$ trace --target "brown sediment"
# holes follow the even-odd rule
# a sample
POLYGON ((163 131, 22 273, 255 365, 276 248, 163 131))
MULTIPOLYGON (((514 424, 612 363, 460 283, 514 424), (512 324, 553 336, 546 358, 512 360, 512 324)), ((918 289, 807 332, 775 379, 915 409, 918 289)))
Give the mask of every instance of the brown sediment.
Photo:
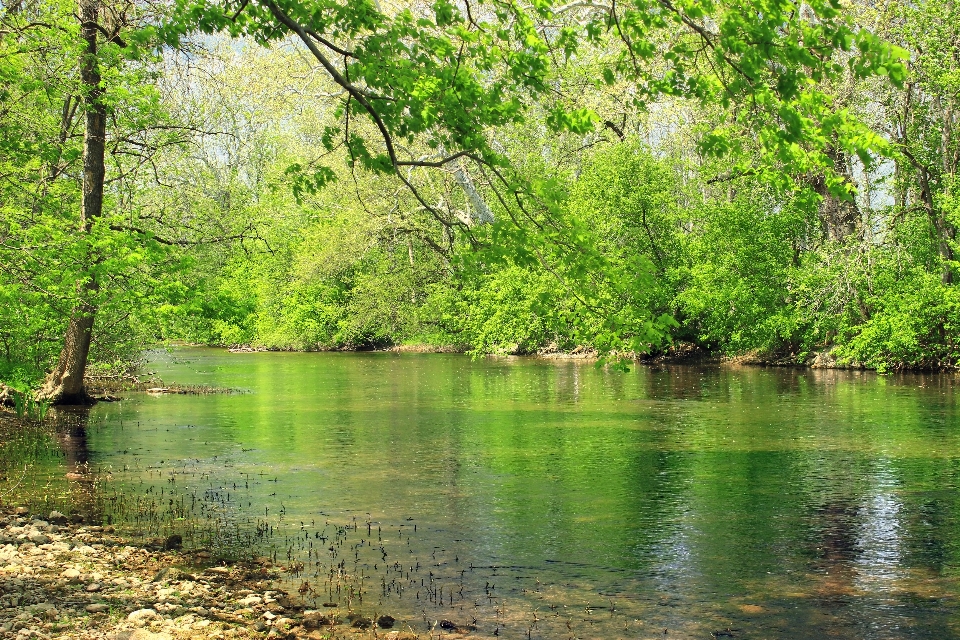
POLYGON ((742 604, 737 606, 741 612, 752 615, 759 614, 763 614, 767 612, 765 608, 759 605, 749 604, 742 604))
POLYGON ((126 392, 144 392, 159 395, 167 394, 182 395, 206 395, 243 393, 238 389, 200 385, 164 384, 162 380, 155 378, 149 378, 142 380, 135 376, 105 378, 101 377, 88 377, 85 384, 88 391, 96 400, 109 401, 117 399, 115 394, 120 394, 126 392))
POLYGON ((402 344, 400 345, 394 345, 384 350, 395 353, 463 353, 466 349, 452 345, 409 344, 402 344))

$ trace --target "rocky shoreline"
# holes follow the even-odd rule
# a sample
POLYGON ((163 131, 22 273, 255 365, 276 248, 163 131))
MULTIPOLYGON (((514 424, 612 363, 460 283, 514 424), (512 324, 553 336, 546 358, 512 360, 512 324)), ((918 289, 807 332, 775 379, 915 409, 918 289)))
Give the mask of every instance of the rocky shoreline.
POLYGON ((391 616, 381 615, 375 620, 334 606, 320 610, 308 610, 301 599, 277 587, 284 571, 264 558, 248 563, 214 564, 207 552, 180 550, 177 535, 149 546, 133 546, 111 527, 92 526, 54 511, 43 517, 32 515, 25 507, 0 509, 0 637, 13 639, 170 640, 185 638, 290 638, 375 637, 390 640, 412 640, 419 637, 410 630, 392 629, 400 626, 391 616))

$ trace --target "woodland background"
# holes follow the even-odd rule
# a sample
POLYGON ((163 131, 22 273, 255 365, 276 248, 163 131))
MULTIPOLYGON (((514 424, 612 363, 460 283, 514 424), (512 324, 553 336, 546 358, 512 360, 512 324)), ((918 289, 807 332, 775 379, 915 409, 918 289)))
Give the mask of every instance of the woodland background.
POLYGON ((243 2, 208 14, 211 6, 96 3, 96 83, 84 74, 84 34, 73 3, 5 4, 0 13, 0 380, 34 387, 56 364, 70 319, 80 309, 96 310, 89 359, 101 371, 124 371, 146 346, 169 341, 303 350, 376 348, 407 344, 443 346, 476 354, 579 350, 658 354, 686 342, 711 353, 802 364, 825 352, 831 362, 878 369, 955 368, 960 362, 960 311, 956 229, 960 221, 960 36, 960 10, 951 1, 768 5, 783 13, 768 37, 789 39, 796 24, 807 41, 766 51, 723 39, 730 19, 740 31, 753 29, 752 7, 682 4, 677 22, 642 24, 650 8, 592 4, 509 6, 436 3, 389 6, 352 0, 342 5, 327 29, 347 44, 336 68, 372 94, 378 77, 410 100, 387 121, 397 156, 422 159, 407 165, 387 157, 377 123, 295 36, 268 25, 243 2), (103 212, 78 224, 83 178, 84 116, 97 101, 106 120, 103 212))

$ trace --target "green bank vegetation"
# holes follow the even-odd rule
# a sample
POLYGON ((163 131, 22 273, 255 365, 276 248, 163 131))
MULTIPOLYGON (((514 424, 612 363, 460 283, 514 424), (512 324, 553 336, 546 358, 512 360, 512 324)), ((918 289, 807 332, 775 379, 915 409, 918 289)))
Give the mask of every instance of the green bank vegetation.
POLYGON ((42 398, 57 402, 82 400, 87 362, 106 370, 122 367, 145 345, 171 340, 298 349, 364 348, 409 343, 449 346, 478 354, 590 348, 603 354, 657 352, 680 340, 717 353, 802 363, 825 351, 833 361, 879 369, 955 367, 960 359, 960 296, 957 291, 958 162, 958 9, 948 2, 888 3, 633 0, 629 2, 294 0, 140 2, 23 0, 0 7, 0 378, 22 385, 43 383, 42 398))

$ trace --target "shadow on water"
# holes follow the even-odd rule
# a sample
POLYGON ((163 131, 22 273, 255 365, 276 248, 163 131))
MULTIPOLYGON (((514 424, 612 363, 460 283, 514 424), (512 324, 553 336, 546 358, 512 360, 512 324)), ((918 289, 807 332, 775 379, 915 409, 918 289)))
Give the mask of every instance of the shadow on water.
POLYGON ((87 424, 89 420, 89 407, 53 407, 47 417, 54 422, 58 441, 64 456, 64 463, 68 473, 83 474, 87 469, 90 458, 90 451, 87 440, 87 424))

